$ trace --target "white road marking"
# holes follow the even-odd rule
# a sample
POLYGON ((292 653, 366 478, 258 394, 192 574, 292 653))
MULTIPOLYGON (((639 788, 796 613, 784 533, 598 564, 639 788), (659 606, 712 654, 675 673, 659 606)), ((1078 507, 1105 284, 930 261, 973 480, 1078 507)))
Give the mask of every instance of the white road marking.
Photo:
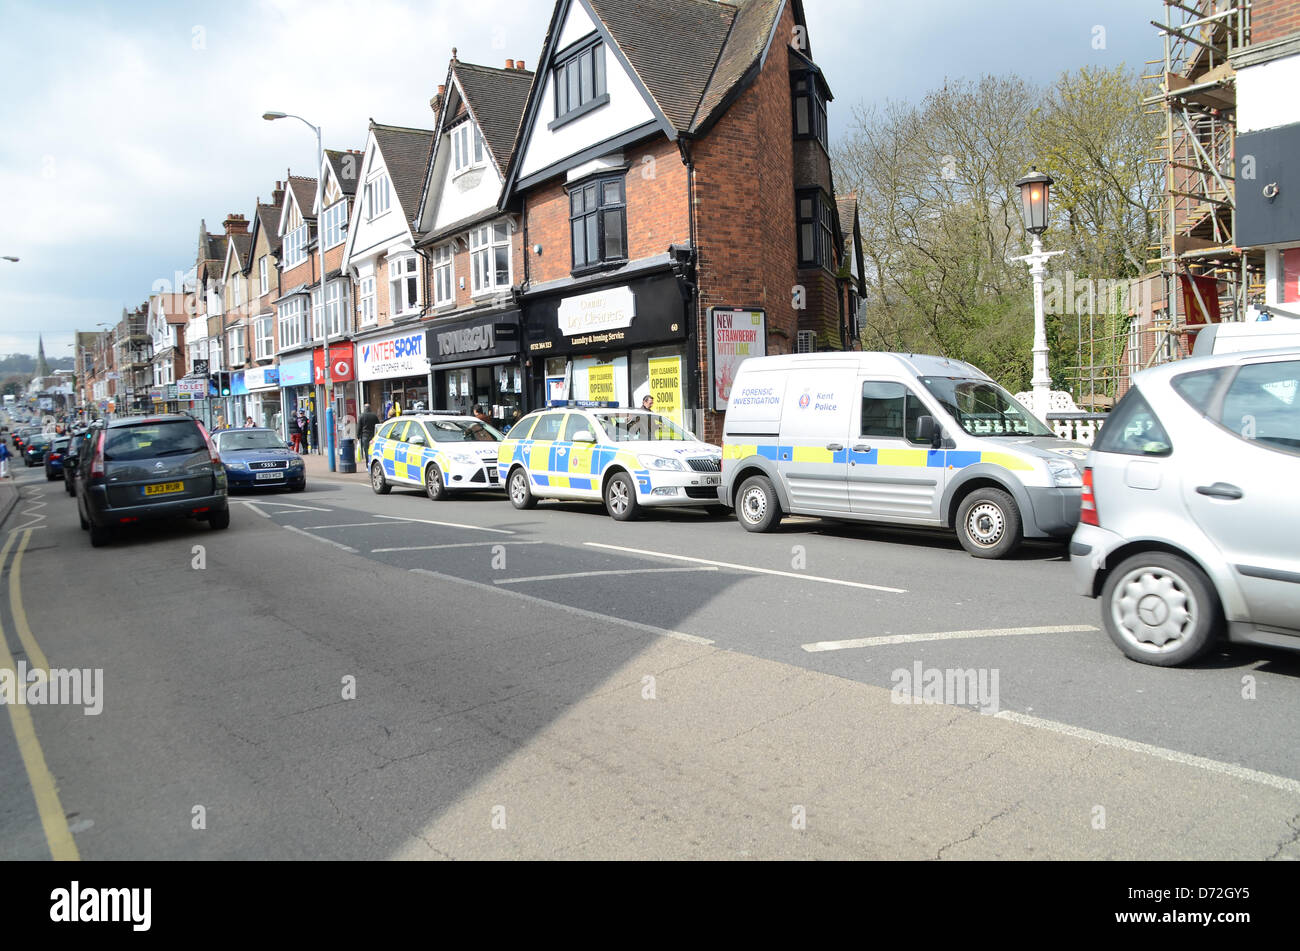
POLYGON ((1300 781, 1263 772, 1236 765, 1092 731, 1011 711, 1003 710, 994 717, 1023 725, 1047 730, 1086 741, 1146 755, 1228 776, 1245 781, 1273 787, 1300 796, 1300 781))
POLYGON ((806 581, 898 594, 905 594, 907 590, 837 579, 817 576, 796 572, 783 571, 665 553, 590 542, 584 542, 584 546, 637 555, 689 562, 748 572, 796 579, 806 581))
POLYGON ((319 525, 306 527, 306 530, 312 531, 326 529, 338 529, 368 527, 387 526, 389 522, 370 522, 366 523, 339 524, 335 525, 319 525))
POLYGON ((682 632, 668 630, 610 615, 606 615, 515 591, 424 569, 416 568, 412 572, 447 582, 459 584, 490 592, 495 596, 513 598, 546 608, 554 609, 604 624, 613 624, 641 632, 675 639, 703 646, 713 645, 713 640, 682 632))
POLYGON ((541 545, 543 541, 513 541, 509 542, 490 542, 462 543, 422 546, 374 549, 369 553, 394 553, 428 551, 470 548, 494 547, 499 545, 504 546, 541 545))
POLYGON ((241 502, 258 515, 269 520, 271 515, 263 511, 254 503, 250 501, 240 500, 231 500, 241 502))
POLYGON ((640 569, 614 570, 604 570, 557 574, 496 580, 492 583, 496 585, 506 585, 545 581, 563 580, 596 577, 671 573, 718 572, 718 567, 712 567, 686 568, 640 569))
POLYGON ((1076 626, 1053 626, 926 633, 906 635, 892 635, 845 640, 816 642, 801 645, 805 652, 823 652, 930 641, 1027 635, 1094 632, 1099 630, 1094 626, 1080 625, 1076 626))
POLYGON ((310 533, 300 528, 283 524, 282 528, 295 533, 314 540, 340 549, 350 553, 358 553, 357 549, 342 544, 310 533))
POLYGON ((515 535, 513 531, 456 523, 398 517, 382 515, 377 515, 374 517, 397 521, 471 530, 508 535, 515 535))
POLYGON ((266 499, 261 499, 257 503, 244 499, 230 499, 248 506, 275 506, 292 510, 275 514, 297 514, 301 512, 332 512, 334 509, 273 501, 266 499))

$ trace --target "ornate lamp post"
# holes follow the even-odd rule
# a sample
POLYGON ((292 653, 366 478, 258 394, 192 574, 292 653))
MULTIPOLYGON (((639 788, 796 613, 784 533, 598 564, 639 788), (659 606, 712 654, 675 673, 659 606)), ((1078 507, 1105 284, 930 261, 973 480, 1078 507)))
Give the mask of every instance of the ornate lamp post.
POLYGON ((1049 353, 1045 324, 1044 279, 1046 272, 1046 261, 1064 251, 1045 252, 1040 237, 1048 228, 1050 190, 1055 180, 1033 167, 1030 174, 1014 183, 1021 190, 1022 216, 1025 230, 1033 236, 1031 253, 1014 259, 1028 264, 1034 284, 1035 304, 1035 327, 1033 351, 1033 375, 1032 382, 1034 415, 1045 421, 1050 408, 1051 381, 1048 366, 1049 353))

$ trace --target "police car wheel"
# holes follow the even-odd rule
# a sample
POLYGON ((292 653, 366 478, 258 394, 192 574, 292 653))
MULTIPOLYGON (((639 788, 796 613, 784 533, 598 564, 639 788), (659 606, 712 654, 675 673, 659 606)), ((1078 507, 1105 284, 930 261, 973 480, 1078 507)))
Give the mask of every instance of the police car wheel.
POLYGON ((640 506, 637 501, 635 484, 630 476, 625 473, 620 472, 612 476, 606 485, 604 494, 607 511, 612 518, 619 521, 626 521, 636 518, 640 506))
POLYGON ((757 533, 769 531, 779 522, 781 514, 777 497, 770 479, 764 476, 752 476, 741 485, 737 498, 736 508, 739 521, 746 530, 757 533))
POLYGON ((1023 538, 1020 513, 1013 498, 1007 493, 999 489, 985 488, 974 490, 962 503, 959 509, 956 524, 959 540, 968 553, 978 558, 995 559, 1005 557, 1018 548, 1023 538))
POLYGON ((510 499, 515 508, 521 510, 534 508, 537 503, 536 497, 532 494, 527 473, 523 468, 515 468, 509 476, 508 489, 510 499))
POLYGON ((387 483, 381 462, 374 462, 371 468, 371 483, 373 491, 377 494, 386 495, 390 493, 392 487, 387 483))
POLYGON ((433 501, 443 500, 448 495, 441 471, 436 464, 430 464, 427 468, 425 474, 425 486, 428 497, 433 501))

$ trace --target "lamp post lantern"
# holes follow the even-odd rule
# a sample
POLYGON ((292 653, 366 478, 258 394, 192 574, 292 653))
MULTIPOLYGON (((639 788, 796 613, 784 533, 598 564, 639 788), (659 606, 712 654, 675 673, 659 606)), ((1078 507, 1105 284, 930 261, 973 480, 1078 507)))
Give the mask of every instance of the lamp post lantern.
MULTIPOLYGON (((315 132, 317 141, 316 186, 315 200, 317 219, 317 237, 322 331, 324 352, 323 356, 325 407, 319 407, 316 414, 317 424, 324 423, 326 438, 320 442, 325 450, 330 471, 336 471, 334 444, 332 373, 332 363, 330 349, 330 336, 327 317, 327 291, 324 238, 321 228, 323 212, 323 142, 321 128, 300 116, 274 111, 268 111, 262 115, 267 122, 285 118, 296 118, 315 132)), ((309 312, 314 325, 315 312, 309 302, 309 312)), ((320 435, 317 431, 316 438, 320 440, 320 435)), ((311 339, 316 340, 314 332, 311 339)))
POLYGON ((1045 325, 1044 279, 1046 272, 1046 262, 1052 257, 1065 252, 1045 252, 1040 236, 1048 229, 1050 190, 1055 181, 1035 168, 1014 184, 1020 189, 1023 223, 1026 231, 1033 236, 1031 254, 1012 259, 1025 262, 1029 266, 1034 285, 1035 313, 1032 390, 1034 415, 1045 421, 1050 408, 1051 381, 1048 366, 1049 353, 1045 325))

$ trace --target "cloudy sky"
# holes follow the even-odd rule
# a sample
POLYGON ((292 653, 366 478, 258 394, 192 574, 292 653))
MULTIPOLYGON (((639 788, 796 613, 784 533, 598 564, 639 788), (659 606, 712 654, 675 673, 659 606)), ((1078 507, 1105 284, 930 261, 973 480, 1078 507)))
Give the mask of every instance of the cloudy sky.
MULTIPOLYGON (((552 6, 545 0, 231 0, 221 3, 0 0, 0 62, 4 78, 0 107, 0 192, 7 198, 0 226, 0 255, 20 256, 20 263, 0 262, 0 353, 34 352, 41 332, 50 357, 71 355, 72 332, 118 321, 123 305, 136 305, 193 265, 200 219, 215 231, 229 212, 250 213, 286 172, 314 175, 315 137, 298 122, 260 120, 267 109, 301 114, 322 125, 329 148, 363 148, 368 120, 428 128, 432 119, 428 104, 455 46, 462 60, 501 66, 510 57, 535 67, 552 6)), ((1136 67, 1160 54, 1160 40, 1149 20, 1163 18, 1160 0, 1097 0, 1069 3, 1017 0, 805 0, 812 51, 833 87, 832 132, 841 135, 854 103, 917 99, 946 79, 1012 72, 1046 82, 1068 67, 1125 64, 1136 67)))

